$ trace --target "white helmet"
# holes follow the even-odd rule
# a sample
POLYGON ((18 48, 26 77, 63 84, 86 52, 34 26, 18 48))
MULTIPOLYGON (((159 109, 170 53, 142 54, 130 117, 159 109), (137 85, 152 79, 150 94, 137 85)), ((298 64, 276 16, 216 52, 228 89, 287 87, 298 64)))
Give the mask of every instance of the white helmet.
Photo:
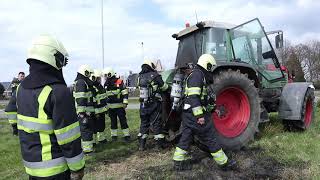
POLYGON ((101 77, 102 75, 102 71, 97 69, 94 69, 93 73, 91 75, 91 79, 92 81, 96 81, 96 79, 101 77))
POLYGON ((104 76, 108 77, 109 78, 110 78, 116 75, 115 71, 111 68, 109 66, 107 69, 106 67, 103 71, 104 76))
POLYGON ((93 73, 93 69, 88 65, 84 64, 86 65, 81 65, 78 70, 78 74, 79 73, 85 76, 85 77, 89 77, 89 79, 92 73, 93 73))
POLYGON ((52 66, 59 70, 60 69, 67 64, 68 60, 68 54, 62 43, 55 37, 50 35, 40 35, 40 36, 34 39, 31 46, 28 50, 27 59, 28 64, 28 60, 31 59, 39 60, 52 66))
POLYGON ((216 65, 216 60, 214 58, 211 54, 204 54, 200 56, 198 60, 198 63, 197 64, 202 67, 208 71, 213 72, 214 68, 217 64, 216 65))
POLYGON ((149 60, 150 59, 145 59, 143 63, 143 66, 145 64, 150 66, 151 68, 155 70, 156 68, 156 66, 153 61, 149 60))

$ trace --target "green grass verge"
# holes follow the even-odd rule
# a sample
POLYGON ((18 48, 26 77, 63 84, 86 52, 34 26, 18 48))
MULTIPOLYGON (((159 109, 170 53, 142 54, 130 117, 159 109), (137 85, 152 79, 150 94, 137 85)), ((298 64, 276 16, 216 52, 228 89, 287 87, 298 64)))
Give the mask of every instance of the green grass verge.
POLYGON ((252 146, 261 146, 264 150, 261 156, 270 156, 282 163, 286 166, 293 166, 303 168, 305 168, 305 173, 310 175, 313 178, 320 179, 320 133, 320 125, 319 127, 320 119, 320 109, 318 108, 315 116, 315 120, 309 130, 300 132, 290 132, 284 131, 283 127, 276 114, 271 114, 271 121, 262 128, 262 135, 260 139, 252 144, 252 146))
MULTIPOLYGON (((271 121, 261 127, 261 137, 249 146, 254 147, 262 147, 261 157, 271 157, 288 167, 297 167, 302 169, 308 177, 305 179, 316 179, 320 177, 320 134, 319 136, 320 128, 318 125, 320 122, 320 110, 317 108, 316 118, 311 128, 305 132, 287 132, 283 130, 283 127, 276 114, 271 114, 271 121)), ((152 168, 159 168, 159 173, 165 174, 158 177, 171 177, 172 172, 168 171, 172 156, 173 150, 162 152, 153 152, 141 153, 137 152, 137 141, 127 144, 120 141, 98 146, 94 155, 86 158, 86 172, 85 179, 122 179, 131 178, 138 174, 144 174, 146 178, 153 179, 155 174, 148 174, 149 170, 153 172, 152 168)), ((11 128, 6 121, 0 120, 0 179, 25 179, 27 178, 22 165, 18 138, 11 135, 11 128)), ((128 121, 133 139, 138 132, 140 122, 138 110, 128 110, 127 115, 128 121)), ((107 126, 106 134, 110 137, 110 119, 106 118, 107 126)))
POLYGON ((17 136, 12 136, 11 130, 11 126, 8 123, 6 119, 0 119, 0 170, 0 179, 27 179, 24 168, 22 164, 21 157, 19 141, 17 136))
POLYGON ((128 101, 129 104, 139 104, 140 103, 138 98, 129 98, 128 101))

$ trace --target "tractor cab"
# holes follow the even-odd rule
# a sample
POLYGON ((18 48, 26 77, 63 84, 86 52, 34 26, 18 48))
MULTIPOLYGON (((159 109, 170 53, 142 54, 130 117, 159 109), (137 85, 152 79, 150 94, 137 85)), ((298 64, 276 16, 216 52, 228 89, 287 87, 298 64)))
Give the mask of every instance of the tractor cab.
MULTIPOLYGON (((248 65, 258 73, 259 79, 262 79, 262 87, 270 87, 273 83, 282 81, 284 83, 276 83, 276 86, 281 87, 286 83, 285 76, 281 68, 281 66, 271 43, 263 27, 258 19, 254 19, 238 26, 236 26, 231 24, 208 21, 198 23, 195 25, 187 28, 171 36, 179 40, 179 45, 175 64, 176 68, 186 68, 189 63, 196 64, 198 58, 203 54, 207 53, 213 55, 217 62, 218 66, 225 66, 229 63, 240 63, 248 65)), ((275 43, 280 49, 282 46, 282 34, 275 37, 275 43)))

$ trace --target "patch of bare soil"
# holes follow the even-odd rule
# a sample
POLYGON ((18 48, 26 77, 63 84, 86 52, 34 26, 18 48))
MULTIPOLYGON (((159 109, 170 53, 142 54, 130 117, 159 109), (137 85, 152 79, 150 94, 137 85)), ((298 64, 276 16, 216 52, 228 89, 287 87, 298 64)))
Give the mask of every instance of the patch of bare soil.
POLYGON ((238 167, 236 170, 230 171, 223 171, 216 165, 211 157, 206 153, 197 148, 193 147, 191 151, 193 162, 193 167, 191 171, 175 172, 172 168, 173 166, 172 157, 174 149, 159 151, 161 152, 156 152, 152 149, 142 152, 135 152, 129 157, 121 159, 121 158, 116 161, 105 161, 103 165, 97 168, 95 172, 95 176, 100 173, 102 177, 106 175, 115 179, 208 179, 219 180, 223 179, 240 180, 255 179, 259 180, 266 179, 303 179, 308 174, 305 170, 307 166, 303 168, 299 167, 288 167, 269 157, 260 156, 263 150, 259 148, 250 148, 232 153, 228 153, 228 155, 237 161, 238 167))

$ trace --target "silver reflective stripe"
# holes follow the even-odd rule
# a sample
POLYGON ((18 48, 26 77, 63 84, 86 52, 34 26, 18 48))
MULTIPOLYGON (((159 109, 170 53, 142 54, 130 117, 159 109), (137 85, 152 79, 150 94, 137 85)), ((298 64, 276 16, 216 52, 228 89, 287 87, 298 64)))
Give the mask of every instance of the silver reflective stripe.
POLYGON ((55 167, 63 164, 66 164, 66 161, 64 157, 59 157, 61 158, 58 158, 46 161, 38 162, 30 162, 23 160, 24 166, 28 168, 35 169, 43 169, 55 167))
POLYGON ((7 114, 7 116, 9 120, 13 120, 17 119, 17 114, 7 114))
POLYGON ((80 154, 72 158, 65 158, 68 164, 76 163, 80 161, 84 158, 84 155, 82 151, 80 154))
POLYGON ((80 133, 80 128, 81 127, 77 126, 76 127, 64 133, 60 134, 56 134, 56 136, 58 141, 62 141, 72 137, 79 133, 80 133))
POLYGON ((47 131, 53 130, 52 124, 43 124, 32 122, 24 121, 20 119, 18 119, 18 125, 22 126, 29 129, 34 130, 40 131, 43 130, 49 130, 47 131))

